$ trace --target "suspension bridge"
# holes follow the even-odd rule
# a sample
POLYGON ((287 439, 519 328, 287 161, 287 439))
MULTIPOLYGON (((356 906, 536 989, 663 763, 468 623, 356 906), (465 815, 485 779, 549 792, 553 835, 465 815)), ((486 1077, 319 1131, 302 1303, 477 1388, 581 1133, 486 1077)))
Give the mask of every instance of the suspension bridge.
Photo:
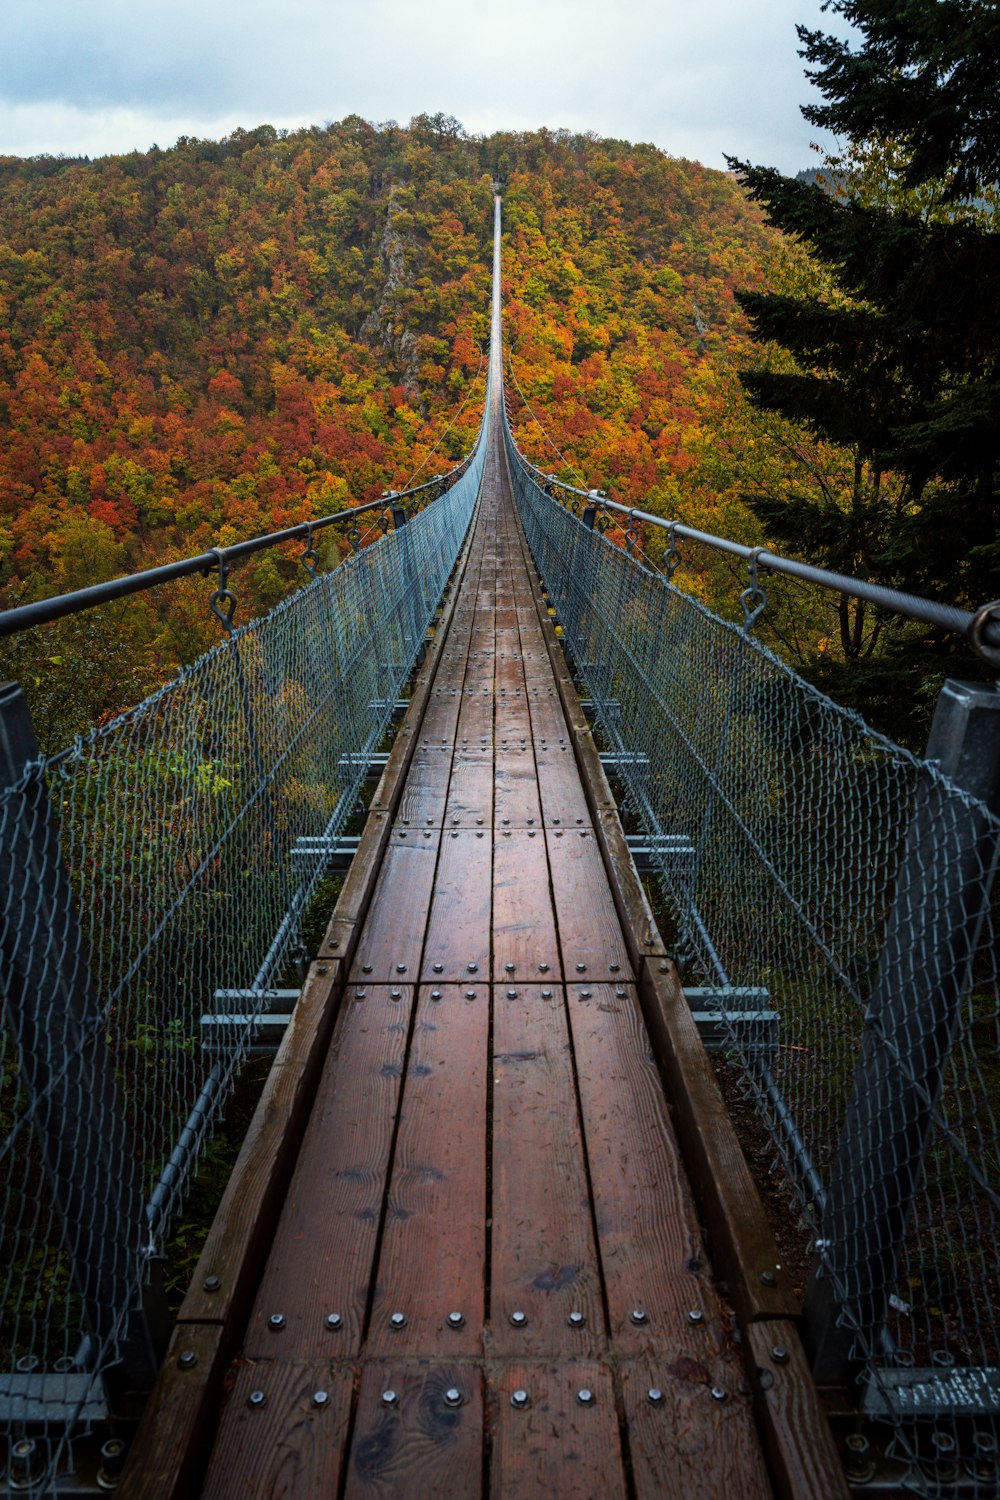
MULTIPOLYGON (((475 452, 421 508, 393 495, 394 528, 261 620, 235 630, 228 553, 193 560, 220 571, 213 602, 227 639, 173 684, 60 756, 40 758, 17 690, 0 703, 4 1083, 5 1325, 10 1365, 0 1376, 9 1493, 192 1496, 843 1496, 851 1492, 995 1495, 1000 1371, 996 1335, 998 977, 992 881, 1000 848, 1000 696, 990 687, 947 683, 925 758, 902 751, 807 685, 753 638, 765 570, 794 569, 963 633, 997 661, 998 606, 971 616, 729 545, 749 566, 743 625, 724 623, 645 563, 632 544, 652 517, 550 482, 517 452, 503 402, 500 196, 496 200, 487 408, 475 452), (275 1061, 177 1318, 164 1321, 159 1252, 241 1060, 270 1046, 275 1061), (713 1066, 714 1053, 756 1107, 812 1270, 789 1265, 751 1177, 713 1066), (347 874, 321 939, 303 954, 302 926, 338 860, 347 874), (346 831, 372 769, 378 777, 359 836, 346 831), (625 547, 601 532, 621 520, 625 547)), ((670 525, 669 574, 681 540, 720 542, 670 525)), ((315 574, 314 535, 323 522, 296 529, 315 574)))

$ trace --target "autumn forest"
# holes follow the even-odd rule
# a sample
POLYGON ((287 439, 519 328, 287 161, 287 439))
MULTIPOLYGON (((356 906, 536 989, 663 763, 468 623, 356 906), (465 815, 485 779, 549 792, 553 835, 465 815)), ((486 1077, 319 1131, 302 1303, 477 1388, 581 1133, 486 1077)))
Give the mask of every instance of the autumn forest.
MULTIPOLYGON (((0 600, 6 607, 325 514, 450 467, 471 447, 482 411, 488 319, 492 178, 504 180, 505 311, 512 419, 519 444, 537 464, 622 501, 745 541, 770 541, 759 502, 793 487, 848 497, 855 478, 852 456, 748 405, 737 371, 769 357, 752 343, 736 290, 805 285, 812 273, 798 247, 768 227, 735 176, 669 157, 653 146, 550 131, 471 137, 446 116, 375 126, 356 117, 287 135, 264 126, 216 142, 183 138, 174 148, 95 160, 0 158, 0 600)), ((50 749, 138 699, 218 638, 206 604, 212 584, 197 579, 5 642, 0 667, 30 690, 39 734, 50 749)), ((829 603, 778 589, 767 628, 773 645, 809 672, 878 650, 869 630, 853 639, 829 603)), ((262 554, 233 577, 242 622, 304 581, 293 551, 262 554)), ((711 556, 686 560, 686 585, 732 615, 743 578, 711 556)), ((346 543, 329 533, 323 563, 330 566, 346 543)), ((662 555, 662 538, 645 539, 653 563, 662 555)))

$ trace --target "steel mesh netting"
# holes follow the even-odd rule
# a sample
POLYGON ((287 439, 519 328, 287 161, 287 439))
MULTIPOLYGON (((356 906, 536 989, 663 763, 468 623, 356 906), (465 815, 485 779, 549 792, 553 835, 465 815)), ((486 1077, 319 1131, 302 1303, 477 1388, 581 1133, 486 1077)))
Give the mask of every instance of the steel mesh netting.
POLYGON ((355 808, 371 754, 380 744, 468 529, 483 464, 483 443, 469 469, 445 496, 261 618, 241 628, 152 697, 48 763, 36 761, 0 799, 0 861, 5 879, 0 917, 3 1011, 0 1051, 3 1336, 8 1374, 0 1376, 0 1415, 9 1431, 46 1431, 46 1401, 56 1446, 60 1403, 85 1421, 101 1389, 94 1379, 119 1359, 150 1242, 161 1243, 266 999, 269 988, 294 985, 301 921, 335 840, 355 808), (59 837, 38 848, 47 790, 58 819, 59 837), (202 1016, 215 1016, 210 1048, 203 1045, 202 1016))
POLYGON ((724 1028, 725 1050, 768 1126, 773 1149, 793 1187, 820 1264, 862 1375, 868 1409, 892 1425, 891 1450, 908 1466, 910 1486, 923 1493, 953 1493, 957 1478, 995 1493, 991 1448, 998 1435, 998 1305, 1000 1014, 995 898, 989 894, 1000 847, 1000 821, 937 770, 886 740, 813 688, 746 632, 718 618, 543 493, 510 450, 512 478, 528 542, 659 873, 676 925, 689 1003, 724 1028))

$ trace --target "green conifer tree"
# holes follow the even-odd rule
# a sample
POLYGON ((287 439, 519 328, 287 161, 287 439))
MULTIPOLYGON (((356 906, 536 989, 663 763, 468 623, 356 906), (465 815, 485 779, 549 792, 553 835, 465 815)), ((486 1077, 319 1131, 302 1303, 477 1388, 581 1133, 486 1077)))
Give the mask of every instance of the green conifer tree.
MULTIPOLYGON (((870 508, 843 521, 853 529, 852 547, 868 576, 972 607, 1000 595, 1000 235, 993 206, 1000 172, 1000 7, 988 0, 833 0, 832 7, 857 29, 849 42, 799 27, 803 55, 826 102, 805 108, 807 118, 846 135, 856 164, 869 149, 885 165, 884 141, 894 142, 894 191, 864 194, 855 170, 845 193, 732 161, 771 222, 803 243, 832 277, 833 295, 802 298, 746 292, 738 294, 758 341, 779 345, 793 357, 796 369, 747 369, 740 377, 754 405, 800 422, 820 438, 844 445, 874 474, 894 472, 907 486, 908 502, 889 527, 877 486, 867 486, 870 508)), ((776 539, 835 566, 843 562, 843 537, 825 537, 798 497, 766 501, 763 518, 776 539)), ((901 667, 913 639, 904 635, 897 644, 895 668, 901 667)))

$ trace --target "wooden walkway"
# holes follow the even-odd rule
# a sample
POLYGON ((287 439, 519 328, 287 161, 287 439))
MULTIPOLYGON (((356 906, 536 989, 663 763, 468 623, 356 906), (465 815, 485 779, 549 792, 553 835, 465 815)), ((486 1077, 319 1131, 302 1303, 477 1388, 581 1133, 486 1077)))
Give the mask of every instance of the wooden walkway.
POLYGON ((451 616, 393 754, 408 769, 393 798, 390 773, 374 802, 367 855, 359 856, 301 1004, 303 1035, 323 1036, 309 1009, 317 994, 337 1026, 311 1086, 297 1037, 287 1037, 217 1232, 209 1243, 131 1461, 123 1494, 222 1497, 580 1497, 764 1497, 773 1494, 845 1494, 828 1436, 820 1432, 791 1324, 766 1321, 788 1307, 769 1270, 739 1295, 759 1341, 774 1378, 793 1376, 780 1401, 763 1397, 771 1459, 765 1462, 732 1310, 718 1295, 640 1007, 636 972, 662 952, 633 875, 622 883, 606 859, 615 811, 598 786, 588 799, 574 747, 583 717, 567 722, 550 629, 526 560, 500 444, 495 438, 451 616), (283 1197, 259 1280, 252 1250, 283 1197), (289 1185, 297 1108, 315 1090, 289 1185), (234 1319, 243 1345, 232 1355, 234 1319))

